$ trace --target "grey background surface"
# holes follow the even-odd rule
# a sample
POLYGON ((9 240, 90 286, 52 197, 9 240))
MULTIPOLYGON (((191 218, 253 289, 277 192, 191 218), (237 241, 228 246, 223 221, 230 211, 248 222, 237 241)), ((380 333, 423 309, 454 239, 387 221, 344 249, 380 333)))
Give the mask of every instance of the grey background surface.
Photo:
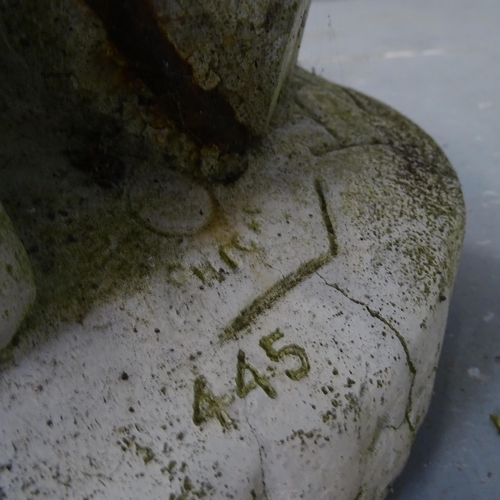
POLYGON ((490 419, 490 414, 500 413, 500 0, 313 0, 299 57, 299 64, 333 81, 354 88, 381 100, 408 116, 434 137, 449 157, 461 180, 467 208, 468 223, 462 258, 451 303, 447 330, 430 410, 419 433, 406 469, 393 486, 389 500, 491 500, 500 499, 500 436, 490 419))

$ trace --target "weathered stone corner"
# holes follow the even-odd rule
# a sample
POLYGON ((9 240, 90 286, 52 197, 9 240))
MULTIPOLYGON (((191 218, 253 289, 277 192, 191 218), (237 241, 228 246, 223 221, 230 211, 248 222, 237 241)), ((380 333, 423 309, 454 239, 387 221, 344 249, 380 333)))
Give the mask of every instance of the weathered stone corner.
POLYGON ((15 232, 10 220, 2 205, 0 203, 0 349, 4 348, 10 341, 29 310, 35 299, 35 286, 30 261, 22 244, 15 232))

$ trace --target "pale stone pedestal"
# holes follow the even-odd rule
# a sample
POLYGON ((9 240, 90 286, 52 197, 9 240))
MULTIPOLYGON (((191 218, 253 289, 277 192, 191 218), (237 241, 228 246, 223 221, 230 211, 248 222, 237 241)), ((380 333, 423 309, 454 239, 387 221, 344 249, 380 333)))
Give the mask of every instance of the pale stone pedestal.
POLYGON ((16 154, 5 176, 19 178, 20 193, 0 195, 10 207, 21 201, 37 206, 36 217, 24 209, 16 212, 14 221, 39 248, 31 253, 40 296, 29 325, 4 364, 0 387, 0 411, 2 415, 0 488, 8 498, 106 498, 219 498, 372 500, 384 498, 386 487, 404 466, 414 435, 428 407, 464 230, 464 208, 459 183, 446 158, 429 137, 401 115, 371 99, 297 69, 275 114, 269 133, 249 158, 248 170, 229 186, 207 184, 148 159, 125 173, 114 188, 106 190, 93 178, 68 166, 55 147, 37 156, 48 180, 57 174, 58 182, 33 182, 16 154))
MULTIPOLYGON (((8 77, 0 80, 0 197, 30 256, 38 297, 16 340, 2 352, 0 386, 0 498, 191 499, 197 498, 374 500, 383 498, 389 483, 400 472, 428 406, 464 231, 464 207, 458 179, 444 155, 429 137, 401 115, 374 100, 296 69, 289 82, 309 0, 217 2, 196 0, 4 1, 0 6, 0 65, 8 77)), ((4 212, 0 207, 0 348, 7 343, 35 298, 29 262, 4 212)))

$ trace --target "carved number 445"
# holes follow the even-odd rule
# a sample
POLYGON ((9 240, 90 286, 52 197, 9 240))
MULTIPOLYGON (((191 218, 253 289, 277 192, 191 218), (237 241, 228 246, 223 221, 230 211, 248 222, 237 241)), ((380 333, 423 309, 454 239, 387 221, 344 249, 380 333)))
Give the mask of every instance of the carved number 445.
MULTIPOLYGON (((194 383, 193 421, 198 426, 212 418, 217 418, 225 428, 231 420, 225 411, 234 398, 228 395, 217 397, 207 388, 205 376, 198 376, 194 383)), ((292 370, 286 370, 285 373, 291 380, 298 381, 305 377, 310 370, 309 360, 307 354, 303 348, 295 344, 289 344, 277 350, 272 345, 285 335, 278 329, 269 335, 262 337, 259 342, 259 346, 264 350, 267 356, 271 361, 278 362, 287 356, 293 356, 298 358, 300 362, 299 368, 292 370)), ((236 384, 236 396, 243 398, 259 385, 270 398, 276 398, 277 393, 267 377, 261 374, 252 366, 248 362, 244 351, 239 350, 237 355, 236 384), (248 370, 252 376, 252 380, 245 382, 245 375, 248 370)))

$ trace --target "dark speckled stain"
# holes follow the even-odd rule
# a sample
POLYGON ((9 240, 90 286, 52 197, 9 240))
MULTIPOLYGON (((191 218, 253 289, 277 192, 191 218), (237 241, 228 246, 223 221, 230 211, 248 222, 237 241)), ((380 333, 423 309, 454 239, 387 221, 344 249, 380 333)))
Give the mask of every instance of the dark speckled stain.
POLYGON ((150 0, 85 0, 85 2, 101 20, 108 34, 109 41, 118 49, 128 62, 129 68, 149 89, 153 93, 166 116, 172 119, 201 146, 213 146, 222 152, 243 154, 249 142, 249 133, 246 127, 237 121, 233 110, 216 89, 209 91, 203 89, 194 83, 191 68, 179 55, 160 27, 153 7, 150 0))

